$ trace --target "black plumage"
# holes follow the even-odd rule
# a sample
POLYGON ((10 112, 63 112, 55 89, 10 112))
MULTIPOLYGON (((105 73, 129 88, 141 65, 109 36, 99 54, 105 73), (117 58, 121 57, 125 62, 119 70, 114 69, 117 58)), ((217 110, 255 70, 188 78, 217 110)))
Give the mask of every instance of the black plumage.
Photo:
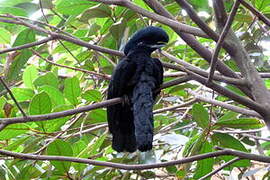
POLYGON ((159 88, 163 81, 163 68, 161 62, 155 58, 151 58, 151 53, 155 50, 165 45, 169 39, 167 33, 163 30, 161 28, 150 26, 137 31, 131 38, 126 45, 124 49, 125 56, 118 64, 114 71, 109 85, 108 94, 108 99, 119 97, 127 97, 128 102, 107 107, 107 113, 109 129, 113 136, 112 145, 113 149, 119 152, 127 151, 132 153, 138 149, 141 151, 147 151, 152 149, 153 133, 153 114, 152 110, 155 98, 160 93, 155 91, 159 88))

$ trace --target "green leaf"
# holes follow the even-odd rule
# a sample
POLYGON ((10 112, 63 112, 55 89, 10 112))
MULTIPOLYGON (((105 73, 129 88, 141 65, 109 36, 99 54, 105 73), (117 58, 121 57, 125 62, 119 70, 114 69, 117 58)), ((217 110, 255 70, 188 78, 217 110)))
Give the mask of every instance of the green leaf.
POLYGON ((4 96, 1 96, 0 99, 0 109, 3 109, 5 105, 7 100, 6 100, 4 96))
POLYGON ((34 82, 33 84, 34 80, 38 77, 38 72, 37 68, 33 65, 29 65, 31 66, 27 66, 27 67, 23 73, 23 81, 25 86, 29 88, 34 89, 34 82))
POLYGON ((74 153, 75 155, 76 153, 76 157, 85 158, 87 158, 88 155, 87 152, 81 153, 86 149, 87 145, 83 140, 80 140, 78 141, 72 145, 74 153))
POLYGON ((166 169, 167 170, 169 174, 176 174, 177 170, 176 166, 167 166, 166 169))
POLYGON ((32 115, 37 115, 50 113, 52 109, 52 106, 51 101, 49 95, 45 92, 41 92, 33 97, 29 106, 29 113, 32 115))
POLYGON ((73 43, 69 42, 63 42, 63 43, 58 45, 53 51, 53 54, 58 53, 62 53, 66 52, 66 48, 70 50, 68 51, 72 51, 77 50, 81 48, 82 48, 82 47, 73 43))
POLYGON ((245 94, 240 90, 234 86, 230 85, 228 85, 225 87, 237 94, 241 96, 245 96, 245 94))
POLYGON ((67 0, 69 1, 63 0, 57 0, 55 4, 56 4, 56 9, 59 13, 67 15, 75 15, 75 16, 80 14, 81 13, 86 9, 87 9, 92 6, 98 4, 93 2, 82 0, 67 0))
POLYGON ((106 122, 107 120, 107 115, 105 110, 101 109, 95 109, 97 110, 93 110, 88 113, 87 118, 86 116, 87 121, 91 122, 91 124, 103 122, 106 122))
POLYGON ((101 101, 102 97, 102 95, 100 91, 96 90, 87 90, 86 92, 82 94, 82 98, 88 101, 92 101, 97 102, 101 101))
POLYGON ((35 78, 34 85, 37 86, 41 86, 48 85, 53 87, 58 88, 58 80, 55 74, 51 72, 46 73, 45 75, 39 76, 36 80, 35 78))
POLYGON ((100 151, 98 151, 101 146, 102 145, 104 141, 107 136, 107 133, 105 133, 100 137, 98 138, 93 140, 91 143, 92 145, 87 147, 88 151, 88 156, 92 156, 98 153, 100 151))
POLYGON ((200 11, 204 11, 209 12, 210 10, 208 0, 189 0, 189 2, 196 10, 200 11))
POLYGON ((182 170, 178 170, 176 173, 176 177, 180 179, 183 179, 186 175, 187 174, 186 171, 182 170))
POLYGON ((192 108, 192 115, 193 119, 197 124, 199 126, 202 128, 206 128, 209 127, 209 122, 210 124, 209 117, 207 110, 200 104, 194 104, 192 108))
POLYGON ((140 0, 134 0, 133 3, 141 7, 142 8, 143 8, 149 11, 154 11, 148 6, 147 6, 145 2, 140 0))
MULTIPOLYGON (((214 133, 211 137, 212 140, 216 145, 224 148, 228 148, 237 150, 241 151, 248 152, 248 151, 242 143, 238 140, 232 136, 228 134, 222 133, 214 133)), ((248 160, 242 160, 233 164, 234 166, 245 167, 250 165, 250 161, 248 160)), ((226 162, 234 158, 233 156, 222 156, 221 159, 224 159, 226 162)))
POLYGON ((29 128, 28 127, 26 124, 11 124, 13 125, 9 125, 1 131, 0 132, 0 140, 8 140, 17 136, 23 134, 27 132, 29 128))
POLYGON ((255 5, 258 10, 262 10, 270 6, 270 1, 264 0, 258 0, 254 1, 255 3, 255 5))
MULTIPOLYGON (((27 15, 27 13, 24 9, 16 7, 0 7, 0 14, 11 14, 15 16, 21 16, 26 17, 27 15)), ((6 0, 5 2, 7 2, 6 0)))
MULTIPOLYGON (((47 149, 47 153, 48 155, 65 156, 71 156, 73 155, 73 151, 71 145, 68 143, 64 141, 57 139, 49 145, 47 149)), ((58 170, 63 173, 66 172, 68 172, 70 168, 71 162, 63 161, 51 161, 51 162, 55 167, 58 170)))
POLYGON ((112 35, 118 42, 121 41, 123 35, 126 28, 126 21, 122 19, 121 20, 115 23, 111 26, 110 31, 112 35))
POLYGON ((227 127, 239 129, 255 129, 264 127, 264 125, 260 120, 253 118, 241 118, 237 119, 234 119, 220 120, 214 124, 223 127, 227 127))
POLYGON ((224 114, 224 115, 219 118, 218 121, 220 121, 232 119, 236 119, 238 115, 238 113, 230 111, 225 113, 224 114))
POLYGON ((46 9, 50 9, 54 8, 54 6, 52 2, 52 0, 40 0, 41 4, 42 4, 42 8, 46 9))
POLYGON ((242 144, 239 140, 236 139, 232 136, 228 134, 222 133, 214 133, 211 138, 215 140, 218 144, 219 146, 227 148, 231 148, 236 150, 245 151, 243 152, 248 152, 246 148, 242 144))
POLYGON ((32 89, 24 88, 20 88, 14 87, 16 88, 12 88, 11 90, 14 96, 18 102, 21 102, 29 100, 34 96, 34 91, 32 89))
POLYGON ((3 44, 9 44, 11 39, 11 36, 10 32, 3 28, 0 28, 0 43, 3 44))
POLYGON ((87 23, 88 23, 89 19, 96 18, 101 18, 110 17, 112 12, 110 7, 107 5, 101 3, 96 6, 90 8, 84 11, 80 18, 80 21, 87 23))
POLYGON ((242 14, 237 14, 234 19, 236 20, 236 21, 249 23, 252 22, 253 19, 251 15, 247 14, 248 15, 242 14))
POLYGON ((168 92, 169 93, 173 93, 178 92, 187 88, 196 88, 197 86, 198 85, 194 85, 189 83, 185 83, 180 85, 174 86, 171 88, 170 89, 168 92))
POLYGON ((29 2, 33 1, 31 0, 3 0, 5 1, 0 1, 0 7, 9 7, 14 6, 18 4, 29 2))
POLYGON ((14 47, 22 45, 33 42, 37 39, 35 39, 35 34, 33 30, 31 29, 25 29, 19 33, 16 38, 15 41, 12 46, 14 47))
POLYGON ((24 166, 26 167, 21 167, 23 168, 19 170, 21 170, 20 173, 17 174, 16 179, 35 179, 41 175, 42 174, 41 171, 38 171, 40 170, 35 167, 37 166, 24 166))
MULTIPOLYGON (((77 158, 78 157, 83 158, 87 158, 88 156, 87 151, 83 151, 87 148, 87 144, 81 139, 80 140, 73 144, 72 145, 73 151, 77 158)), ((78 171, 83 171, 84 167, 85 169, 87 165, 86 164, 78 163, 72 163, 72 165, 71 166, 75 168, 78 171)))
POLYGON ((27 62, 30 57, 32 56, 32 52, 26 49, 19 52, 19 53, 14 59, 7 74, 7 79, 10 80, 14 80, 18 79, 18 75, 19 77, 21 72, 22 71, 24 66, 27 62))
POLYGON ((140 173, 140 176, 144 179, 155 179, 156 177, 156 176, 155 172, 148 170, 149 171, 144 171, 140 173))
MULTIPOLYGON (((70 118, 70 116, 66 116, 66 117, 59 118, 51 120, 45 121, 44 121, 46 133, 47 131, 48 133, 57 131, 61 130, 61 128, 70 118)), ((53 108, 53 112, 58 112, 67 110, 75 108, 71 105, 61 105, 57 106, 54 110, 53 108)))
POLYGON ((61 92, 56 88, 52 86, 46 85, 42 86, 41 86, 39 90, 42 91, 42 90, 44 91, 49 95, 52 102, 53 106, 61 105, 65 104, 65 100, 63 95, 62 92, 61 92))
POLYGON ((64 95, 68 100, 68 101, 74 105, 78 104, 77 96, 78 97, 79 97, 81 92, 80 85, 78 78, 74 76, 73 78, 67 78, 64 82, 64 95))
MULTIPOLYGON (((49 96, 46 92, 42 92, 34 96, 30 103, 29 108, 29 114, 32 115, 37 115, 50 113, 52 109, 52 104, 49 96)), ((35 123, 44 131, 45 133, 46 131, 46 122, 48 121, 40 121, 35 123)))
POLYGON ((191 138, 189 140, 186 144, 184 149, 183 154, 184 156, 188 156, 191 152, 193 148, 194 149, 195 146, 200 146, 201 142, 200 139, 201 141, 201 134, 197 134, 195 135, 191 138))
POLYGON ((20 146, 24 143, 26 143, 24 142, 31 138, 31 136, 28 136, 26 137, 19 138, 14 141, 9 143, 10 144, 3 149, 13 151, 17 152, 16 151, 18 148, 20 146))
MULTIPOLYGON (((214 158, 207 158, 209 159, 199 160, 197 163, 197 164, 194 176, 193 177, 194 179, 198 179, 211 172, 213 168, 214 162, 214 158)), ((203 154, 208 153, 213 151, 213 149, 212 145, 208 142, 207 141, 203 143, 200 151, 200 154, 203 154)), ((207 178, 210 179, 210 178, 211 177, 207 178)))

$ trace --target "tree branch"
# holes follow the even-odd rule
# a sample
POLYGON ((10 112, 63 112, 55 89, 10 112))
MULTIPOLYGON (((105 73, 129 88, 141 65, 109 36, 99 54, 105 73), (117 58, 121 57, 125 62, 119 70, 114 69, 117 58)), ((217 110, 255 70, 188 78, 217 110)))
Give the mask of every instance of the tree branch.
POLYGON ((235 101, 248 107, 251 109, 253 109, 263 116, 264 111, 263 107, 259 104, 245 97, 241 96, 240 96, 229 90, 217 84, 212 82, 210 83, 207 82, 207 78, 205 78, 190 71, 187 73, 190 74, 194 80, 195 80, 208 87, 225 96, 230 98, 235 101))
POLYGON ((236 106, 228 104, 227 103, 215 100, 203 97, 204 96, 199 95, 196 93, 192 91, 188 91, 188 93, 192 94, 195 98, 196 99, 200 101, 206 102, 211 104, 219 106, 224 108, 238 113, 243 114, 250 116, 259 117, 257 118, 262 118, 262 116, 255 111, 251 110, 250 110, 236 106))
MULTIPOLYGON (((253 109, 259 113, 263 118, 269 129, 270 127, 270 100, 269 102, 270 97, 270 93, 266 87, 263 80, 262 80, 257 71, 244 47, 242 46, 241 42, 234 32, 230 30, 227 35, 226 37, 226 41, 233 46, 237 47, 237 50, 232 57, 236 63, 241 72, 243 76, 247 81, 250 90, 254 100, 255 100, 257 104, 260 104, 261 108, 259 109, 255 109, 251 107, 249 108, 253 109)), ((223 1, 218 0, 214 0, 214 8, 216 16, 217 22, 217 29, 222 30, 226 21, 226 15, 225 8, 223 2, 223 1)))
POLYGON ((125 7, 130 9, 142 15, 161 23, 169 26, 180 31, 202 37, 206 37, 207 38, 208 36, 198 28, 195 28, 187 25, 166 17, 159 15, 155 13, 150 12, 136 5, 130 1, 122 0, 87 0, 89 1, 98 2, 110 5, 116 5, 125 7))
POLYGON ((142 170, 149 169, 158 168, 176 165, 188 163, 204 159, 221 156, 226 155, 230 155, 238 157, 242 159, 246 159, 258 161, 268 163, 270 163, 270 157, 266 156, 247 153, 230 149, 224 149, 219 151, 208 153, 193 156, 181 159, 182 160, 177 160, 152 164, 148 164, 130 165, 118 163, 99 161, 88 159, 71 157, 61 156, 56 156, 38 155, 19 153, 9 151, 5 150, 0 150, 0 154, 7 156, 16 158, 21 159, 37 160, 50 161, 64 161, 80 163, 89 164, 97 166, 101 166, 119 169, 130 170, 142 170))
POLYGON ((208 82, 211 82, 214 74, 214 72, 216 68, 218 57, 219 52, 224 42, 225 38, 229 31, 235 15, 236 15, 237 10, 240 4, 238 0, 236 0, 234 4, 231 12, 228 19, 227 20, 225 25, 219 38, 211 60, 210 68, 210 72, 208 78, 208 82))
MULTIPOLYGON (((39 115, 35 115, 24 117, 3 118, 0 118, 0 131, 4 129, 7 125, 18 123, 33 122, 43 121, 50 120, 58 118, 76 114, 100 108, 102 108, 116 104, 123 102, 121 97, 118 98, 116 98, 89 105, 69 110, 39 115)), ((166 82, 167 83, 162 84, 161 88, 156 90, 158 91, 165 88, 179 84, 187 81, 191 79, 187 76, 186 77, 178 78, 174 80, 166 82)))
MULTIPOLYGON (((183 66, 187 69, 193 72, 202 76, 207 77, 209 76, 209 73, 183 60, 181 60, 170 54, 165 51, 160 51, 161 54, 171 60, 183 66)), ((247 85, 244 79, 240 79, 232 78, 220 75, 214 75, 214 80, 215 80, 223 82, 230 84, 243 86, 247 85)), ((184 71, 183 69, 182 71, 184 71)))
MULTIPOLYGON (((26 118, 22 117, 6 118, 0 118, 0 127, 4 125, 5 126, 12 124, 18 123, 33 122, 44 121, 58 118, 80 113, 85 112, 96 109, 101 108, 108 107, 106 106, 117 104, 121 102, 122 102, 122 98, 116 98, 108 100, 102 102, 89 105, 73 109, 69 110, 52 113, 39 115, 35 115, 29 116, 26 118)), ((1 128, 0 128, 1 131, 3 129, 1 128)))
MULTIPOLYGON (((175 0, 182 8, 186 10, 186 11, 190 17, 205 33, 215 41, 217 42, 219 39, 219 35, 214 31, 203 21, 201 19, 198 15, 186 0, 175 0)), ((225 42, 224 43, 224 48, 228 50, 228 51, 232 53, 236 50, 234 48, 225 42)))
POLYGON ((8 52, 15 51, 28 48, 40 45, 48 42, 54 40, 54 37, 49 37, 42 39, 42 40, 30 43, 15 47, 5 49, 1 50, 0 49, 0 54, 6 53, 8 52))
MULTIPOLYGON (((199 55, 210 63, 211 61, 212 55, 211 51, 198 42, 195 38, 195 37, 189 34, 181 32, 174 28, 171 28, 192 48, 192 49, 196 51, 199 55)), ((144 0, 155 12, 168 18, 172 18, 175 19, 173 17, 158 1, 154 0, 144 0)), ((239 78, 239 75, 238 75, 224 64, 224 63, 218 60, 217 70, 222 74, 226 76, 235 78, 239 78)), ((245 94, 251 98, 252 98, 252 94, 251 94, 249 89, 245 87, 237 86, 240 90, 244 92, 245 94)))

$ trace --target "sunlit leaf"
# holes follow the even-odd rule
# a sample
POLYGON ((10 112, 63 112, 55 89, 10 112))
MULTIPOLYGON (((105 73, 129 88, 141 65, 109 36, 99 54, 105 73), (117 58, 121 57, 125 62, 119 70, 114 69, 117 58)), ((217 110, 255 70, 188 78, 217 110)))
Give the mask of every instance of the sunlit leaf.
POLYGON ((68 101, 74 105, 76 105, 78 103, 78 99, 77 99, 81 92, 81 91, 78 78, 76 77, 72 77, 74 78, 69 78, 65 80, 64 85, 64 93, 65 99, 66 97, 68 101))
POLYGON ((96 4, 96 3, 88 1, 82 0, 67 0, 69 1, 63 0, 57 0, 55 4, 56 4, 56 9, 59 13, 67 15, 77 15, 81 13, 86 9, 96 4))
MULTIPOLYGON (((71 156, 73 155, 73 151, 71 145, 67 142, 63 141, 59 139, 57 139, 49 145, 47 149, 47 153, 48 155, 65 156, 71 156)), ((51 161, 51 162, 59 171, 63 173, 64 172, 68 172, 71 164, 71 162, 65 161, 51 161)))
POLYGON ((198 125, 199 126, 203 128, 205 128, 209 127, 209 116, 207 111, 202 105, 198 104, 194 104, 192 108, 192 116, 194 120, 198 125))
POLYGON ((38 77, 38 71, 36 67, 32 65, 28 66, 27 67, 23 73, 23 81, 26 87, 33 89, 34 89, 34 82, 33 84, 34 80, 38 77))

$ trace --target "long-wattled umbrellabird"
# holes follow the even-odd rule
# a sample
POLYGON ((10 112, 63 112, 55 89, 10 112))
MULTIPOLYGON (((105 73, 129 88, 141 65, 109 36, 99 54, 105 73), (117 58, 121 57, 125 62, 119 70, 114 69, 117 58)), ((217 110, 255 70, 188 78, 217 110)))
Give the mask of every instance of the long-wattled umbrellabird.
POLYGON ((152 111, 155 99, 159 92, 155 91, 159 88, 163 81, 163 68, 161 62, 157 59, 151 57, 151 53, 157 49, 162 47, 170 40, 167 34, 162 28, 150 26, 136 32, 126 44, 124 50, 125 57, 121 59, 121 60, 116 67, 112 75, 108 91, 108 99, 119 97, 125 97, 126 101, 121 104, 118 104, 107 107, 107 113, 109 129, 113 136, 112 145, 113 149, 119 152, 127 151, 132 153, 138 149, 141 151, 147 151, 152 149, 153 135, 153 113, 152 111))

